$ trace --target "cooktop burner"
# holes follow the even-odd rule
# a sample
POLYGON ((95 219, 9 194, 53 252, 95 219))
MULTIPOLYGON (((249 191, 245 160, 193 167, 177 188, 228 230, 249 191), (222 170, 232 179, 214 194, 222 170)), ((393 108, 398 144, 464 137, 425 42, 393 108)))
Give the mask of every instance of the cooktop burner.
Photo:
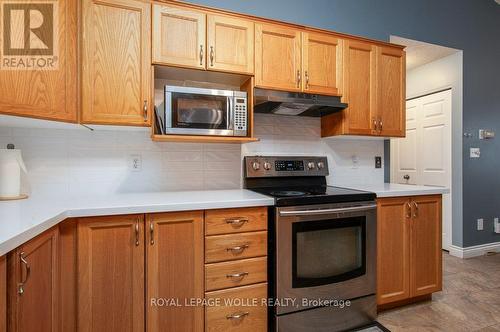
POLYGON ((303 191, 281 190, 283 191, 273 191, 269 193, 270 195, 280 197, 286 197, 301 196, 308 195, 308 193, 303 191))
POLYGON ((326 182, 326 177, 329 173, 328 162, 326 157, 320 157, 278 156, 274 157, 270 156, 247 156, 245 159, 245 188, 270 196, 274 197, 276 206, 286 206, 350 202, 373 201, 377 196, 373 193, 337 187, 328 186, 326 182))

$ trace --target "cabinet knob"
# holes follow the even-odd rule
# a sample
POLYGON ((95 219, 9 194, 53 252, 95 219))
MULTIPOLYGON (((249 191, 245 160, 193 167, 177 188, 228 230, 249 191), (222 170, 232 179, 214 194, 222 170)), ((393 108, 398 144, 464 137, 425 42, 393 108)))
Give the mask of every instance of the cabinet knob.
POLYGON ((407 181, 410 179, 410 176, 407 174, 403 176, 403 179, 407 181))

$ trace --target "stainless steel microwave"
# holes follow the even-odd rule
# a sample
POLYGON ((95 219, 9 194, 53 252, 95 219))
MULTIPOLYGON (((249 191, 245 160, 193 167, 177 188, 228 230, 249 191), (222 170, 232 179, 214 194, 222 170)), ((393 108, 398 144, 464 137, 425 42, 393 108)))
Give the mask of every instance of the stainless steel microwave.
POLYGON ((242 91, 222 90, 175 86, 166 85, 164 89, 165 95, 165 133, 170 134, 199 135, 230 136, 247 136, 247 93, 242 91))

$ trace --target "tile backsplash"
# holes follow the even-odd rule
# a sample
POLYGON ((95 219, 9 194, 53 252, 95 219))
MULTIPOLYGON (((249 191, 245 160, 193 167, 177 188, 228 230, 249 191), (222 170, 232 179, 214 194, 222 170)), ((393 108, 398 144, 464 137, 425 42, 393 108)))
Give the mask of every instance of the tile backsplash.
POLYGON ((320 139, 320 120, 316 118, 290 117, 256 114, 255 120, 256 134, 262 141, 242 145, 232 144, 162 143, 151 141, 148 130, 112 130, 64 129, 21 128, 0 127, 0 146, 4 149, 7 143, 14 143, 21 151, 29 173, 24 185, 30 193, 74 195, 161 191, 242 188, 242 156, 253 154, 327 155, 330 166, 329 184, 348 185, 352 183, 383 183, 383 169, 374 169, 374 155, 383 156, 383 141, 320 139), (140 154, 142 170, 137 171, 132 170, 132 158, 140 154), (353 167, 353 155, 356 162, 353 167))

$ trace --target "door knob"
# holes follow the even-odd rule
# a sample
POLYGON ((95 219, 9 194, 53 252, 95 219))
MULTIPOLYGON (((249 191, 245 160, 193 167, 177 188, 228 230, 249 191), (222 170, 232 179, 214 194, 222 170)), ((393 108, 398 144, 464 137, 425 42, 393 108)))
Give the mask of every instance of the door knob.
POLYGON ((410 179, 410 176, 407 174, 402 177, 407 181, 410 179))

